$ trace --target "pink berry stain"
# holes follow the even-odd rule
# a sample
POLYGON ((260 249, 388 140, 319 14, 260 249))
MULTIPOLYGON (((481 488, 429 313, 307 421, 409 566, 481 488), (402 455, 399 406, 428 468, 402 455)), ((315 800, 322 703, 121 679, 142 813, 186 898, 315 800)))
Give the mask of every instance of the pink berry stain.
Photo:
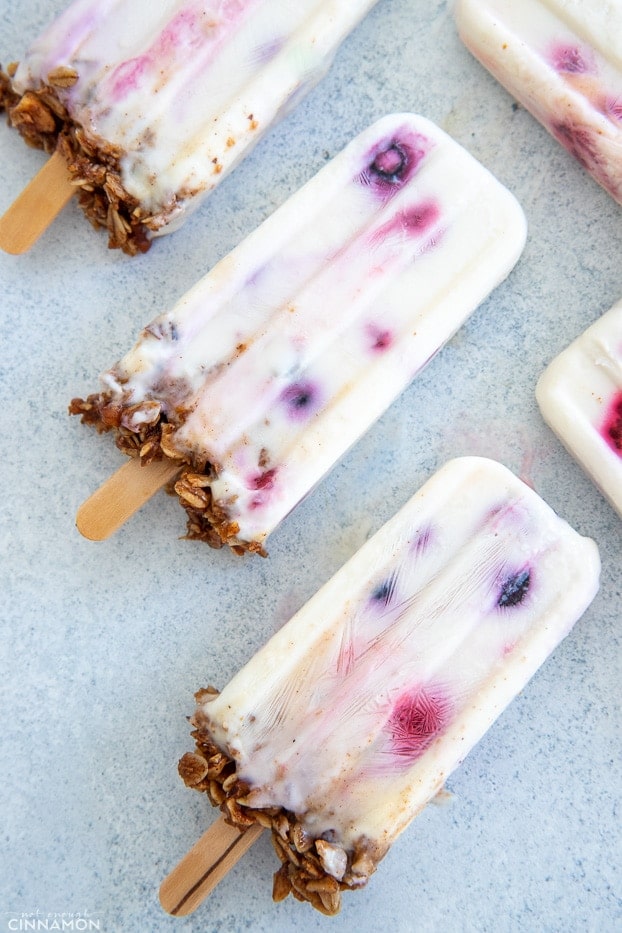
POLYGON ((382 353, 390 348, 394 342, 394 337, 390 330, 375 324, 368 324, 365 330, 369 346, 374 353, 382 353))
POLYGON ((253 497, 250 503, 250 508, 253 510, 260 508, 267 503, 271 496, 271 494, 277 485, 277 468, 271 468, 251 477, 248 483, 249 488, 257 491, 257 495, 253 497))
POLYGON ((451 702, 445 691, 440 687, 419 687, 414 690, 402 695, 395 705, 387 724, 391 737, 392 751, 397 758, 404 759, 409 763, 417 759, 429 746, 437 735, 445 730, 451 718, 451 702))
POLYGON ((141 55, 121 63, 111 75, 111 88, 114 98, 117 102, 139 88, 145 76, 152 72, 161 74, 174 67, 176 61, 191 55, 203 46, 212 48, 215 52, 228 33, 233 28, 244 12, 245 4, 242 0, 227 0, 221 7, 219 21, 211 21, 206 18, 205 10, 201 7, 194 9, 190 6, 176 14, 162 31, 155 42, 141 55))
POLYGON ((376 230, 372 236, 375 243, 391 237, 399 236, 400 238, 405 236, 415 238, 421 237, 437 224, 440 214, 440 209, 434 201, 427 201, 409 207, 396 213, 394 217, 383 226, 376 230))
POLYGON ((601 434, 608 445, 618 456, 622 458, 622 391, 618 391, 609 405, 605 419, 601 429, 601 434))

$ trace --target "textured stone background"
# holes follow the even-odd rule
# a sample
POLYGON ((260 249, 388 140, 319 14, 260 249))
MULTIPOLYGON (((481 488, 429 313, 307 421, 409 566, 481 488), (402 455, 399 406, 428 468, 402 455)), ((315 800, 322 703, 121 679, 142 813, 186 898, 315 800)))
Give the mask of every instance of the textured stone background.
MULTIPOLYGON (((533 396, 537 376, 556 353, 622 296, 622 211, 468 54, 457 38, 447 2, 382 0, 341 49, 329 75, 220 187, 183 229, 135 260, 110 252, 72 204, 29 255, 17 258, 0 254, 2 471, 1 695, 2 700, 0 930, 19 914, 90 913, 105 931, 287 931, 295 929, 347 931, 613 931, 620 928, 620 655, 622 523, 543 424, 533 396), (597 539, 603 560, 602 591, 573 632, 447 784, 453 797, 444 807, 430 806, 398 841, 365 892, 345 896, 342 915, 332 922, 293 901, 273 906, 270 895, 275 857, 263 838, 195 916, 183 922, 162 914, 156 893, 161 880, 214 817, 205 800, 185 789, 176 773, 177 758, 190 747, 187 724, 195 689, 209 681, 220 686, 446 459, 463 453, 494 456, 525 478, 577 529, 597 539), (178 539, 185 525, 177 503, 160 494, 113 539, 98 545, 83 540, 73 526, 77 507, 121 461, 112 444, 65 415, 69 398, 95 390, 97 374, 127 350, 142 325, 168 306, 361 129, 386 112, 412 109, 438 122, 514 191, 526 211, 531 233, 523 257, 511 275, 378 424, 270 539, 270 559, 243 559, 178 539)), ((19 58, 31 38, 64 6, 63 0, 0 1, 0 62, 19 58)), ((0 212, 43 161, 0 125, 0 212)))

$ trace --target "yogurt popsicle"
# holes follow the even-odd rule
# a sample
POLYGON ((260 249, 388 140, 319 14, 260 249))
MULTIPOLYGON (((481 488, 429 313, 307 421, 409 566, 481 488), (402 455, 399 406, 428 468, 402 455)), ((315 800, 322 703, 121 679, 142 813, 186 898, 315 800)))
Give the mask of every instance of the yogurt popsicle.
POLYGON ((290 893, 331 915, 339 910, 341 890, 363 887, 397 836, 441 789, 448 777, 565 636, 590 603, 598 589, 599 559, 595 543, 574 531, 531 490, 502 465, 479 457, 451 460, 260 650, 219 695, 211 689, 199 690, 193 722, 196 751, 183 756, 178 770, 188 785, 206 793, 229 821, 243 829, 257 821, 269 828, 282 865, 275 876, 274 897, 279 901, 290 893))
POLYGON ((536 397, 544 419, 622 517, 622 301, 620 301, 582 334, 551 362, 539 380, 536 389, 536 397))
POLYGON ((147 249, 153 236, 174 230, 249 150, 269 127, 324 75, 341 41, 374 5, 375 0, 335 3, 325 0, 169 0, 154 3, 139 0, 77 0, 35 41, 19 65, 0 77, 0 104, 29 143, 60 153, 68 165, 83 208, 94 225, 108 228, 110 245, 132 253, 147 249))
POLYGON ((455 15, 461 38, 472 53, 516 99, 540 121, 552 134, 618 202, 622 204, 622 0, 597 3, 589 0, 455 0, 455 15))
POLYGON ((188 536, 261 553, 268 535, 394 400, 488 294, 508 274, 523 249, 526 229, 523 213, 512 195, 462 148, 426 119, 408 114, 386 116, 360 135, 167 312, 146 327, 134 349, 102 377, 103 390, 84 401, 75 399, 70 410, 102 429, 114 429, 119 447, 145 461, 166 456, 183 470, 175 488, 189 516, 188 536))

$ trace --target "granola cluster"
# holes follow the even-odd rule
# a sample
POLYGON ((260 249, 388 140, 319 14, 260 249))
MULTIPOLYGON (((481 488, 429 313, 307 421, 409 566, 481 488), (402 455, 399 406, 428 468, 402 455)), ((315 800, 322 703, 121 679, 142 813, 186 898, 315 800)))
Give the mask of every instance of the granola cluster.
POLYGON ((6 110, 10 124, 16 128, 28 144, 50 153, 58 150, 66 161, 74 185, 77 189, 79 204, 94 227, 108 230, 109 248, 118 248, 130 255, 146 252, 151 246, 150 232, 158 229, 163 223, 162 216, 149 215, 125 189, 121 180, 120 160, 123 151, 103 141, 90 138, 85 131, 72 120, 62 100, 62 92, 76 83, 79 75, 73 69, 60 67, 48 74, 48 83, 35 90, 28 90, 22 95, 15 92, 11 80, 18 68, 15 62, 4 72, 0 66, 0 110, 6 110))
POLYGON ((128 456, 140 459, 145 464, 155 460, 167 459, 179 463, 179 473, 169 485, 168 490, 171 494, 176 494, 187 515, 186 539, 200 540, 217 549, 225 545, 239 555, 249 551, 266 557, 266 551, 259 543, 239 540, 239 523, 232 521, 225 508, 214 501, 210 487, 218 474, 213 464, 204 461, 186 460, 170 442, 174 428, 161 413, 152 421, 130 429, 121 422, 128 419, 128 410, 104 393, 95 393, 85 399, 75 398, 70 402, 69 413, 80 416, 83 423, 94 425, 99 432, 114 431, 116 447, 128 456))
MULTIPOLYGON (((273 901, 280 902, 290 894, 300 901, 306 901, 323 914, 333 916, 339 912, 341 905, 341 892, 364 886, 375 869, 379 859, 374 857, 370 848, 362 839, 352 853, 326 840, 311 838, 293 814, 279 807, 259 809, 248 807, 246 803, 250 788, 237 777, 235 762, 214 743, 205 724, 201 722, 201 716, 198 712, 190 721, 194 728, 192 735, 196 743, 196 751, 184 754, 178 765, 180 775, 187 786, 207 794, 213 806, 220 808, 227 822, 243 831, 256 822, 270 831, 273 846, 282 865, 274 875, 273 888, 273 901)), ((211 686, 198 691, 195 696, 198 704, 219 692, 211 686)))

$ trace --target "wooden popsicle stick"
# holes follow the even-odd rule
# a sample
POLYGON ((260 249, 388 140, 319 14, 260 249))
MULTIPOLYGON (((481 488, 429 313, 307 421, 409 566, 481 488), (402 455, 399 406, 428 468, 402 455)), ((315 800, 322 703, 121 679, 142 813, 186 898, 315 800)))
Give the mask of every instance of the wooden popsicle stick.
POLYGON ((195 910, 254 843, 263 831, 263 827, 255 823, 243 832, 227 824, 222 815, 204 834, 161 884, 159 895, 161 904, 165 911, 174 916, 187 916, 195 910))
POLYGON ((72 184, 66 162, 59 152, 55 152, 48 160, 0 219, 0 249, 14 255, 18 255, 27 251, 48 227, 77 190, 72 184))
POLYGON ((79 507, 76 517, 76 525, 81 534, 90 540, 101 541, 109 537, 161 488, 177 474, 181 468, 181 463, 169 460, 153 461, 143 465, 139 458, 131 458, 119 469, 79 507))

